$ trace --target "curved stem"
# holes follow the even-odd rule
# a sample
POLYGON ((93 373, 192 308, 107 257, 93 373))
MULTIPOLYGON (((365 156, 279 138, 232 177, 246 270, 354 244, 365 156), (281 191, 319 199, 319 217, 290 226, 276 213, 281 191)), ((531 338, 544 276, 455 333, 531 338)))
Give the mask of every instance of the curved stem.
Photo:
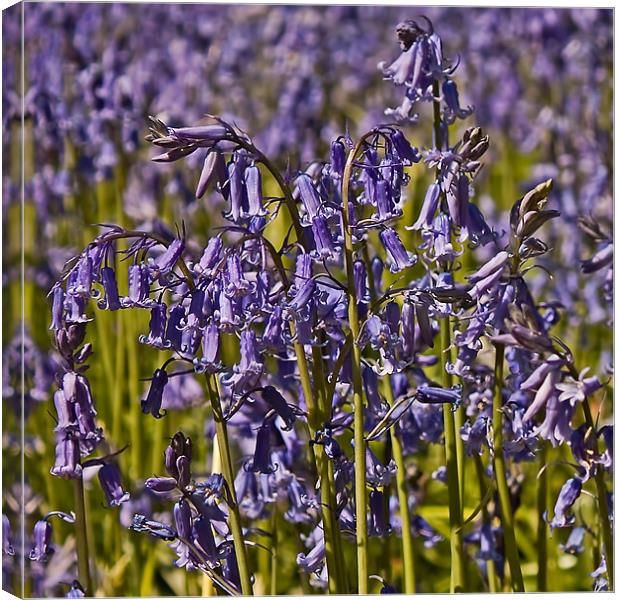
POLYGON ((514 517, 511 504, 509 490, 507 482, 503 448, 503 401, 502 397, 503 381, 504 346, 499 343, 496 347, 495 368, 494 373, 495 379, 494 383, 495 389, 493 404, 493 460, 497 486, 506 557, 510 567, 512 587, 515 592, 525 592, 524 587, 517 547, 514 526, 514 517))
MULTIPOLYGON (((450 592, 465 592, 465 567, 463 543, 461 502, 458 465, 458 459, 455 422, 452 406, 446 402, 443 406, 443 411, 445 438, 445 449, 449 505, 450 542, 451 554, 451 577, 450 592)), ((440 360, 441 366, 446 362, 450 362, 450 327, 449 320, 447 317, 440 320, 441 353, 440 360)), ((448 388, 452 386, 451 375, 444 367, 442 367, 443 383, 444 387, 448 388)))
POLYGON ((217 381, 214 376, 210 375, 206 377, 206 386, 214 417, 218 447, 221 458, 221 464, 224 478, 228 489, 229 503, 229 517, 230 525, 241 584, 241 590, 244 595, 253 595, 251 577, 241 525, 241 520, 234 485, 234 474, 228 438, 227 426, 223 416, 217 385, 217 381))
MULTIPOLYGON (((411 594, 416 592, 416 571, 414 549, 414 543, 411 524, 411 516, 408 504, 408 495, 404 457, 401 443, 396 431, 396 427, 390 427, 390 439, 392 446, 392 454, 397 467, 396 474, 396 482, 399 505, 399 512, 401 520, 403 564, 404 593, 411 594)), ((382 379, 383 389, 387 402, 391 407, 394 403, 394 396, 391 380, 389 376, 382 379)))

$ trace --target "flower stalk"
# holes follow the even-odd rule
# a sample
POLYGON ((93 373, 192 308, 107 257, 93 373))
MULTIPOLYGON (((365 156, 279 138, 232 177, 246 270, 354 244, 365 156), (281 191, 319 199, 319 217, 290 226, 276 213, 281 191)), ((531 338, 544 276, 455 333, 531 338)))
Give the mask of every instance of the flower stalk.
POLYGON ((342 182, 342 215, 345 257, 345 265, 347 276, 348 315, 352 338, 352 372, 354 408, 355 478, 356 537, 357 551, 358 594, 368 594, 368 555, 367 506, 366 483, 366 443, 364 437, 364 407, 361 368, 361 352, 357 342, 360 331, 354 276, 353 241, 350 226, 349 201, 349 191, 351 174, 354 160, 366 139, 364 135, 349 153, 344 170, 342 182))
POLYGON ((221 458, 221 465, 228 492, 229 514, 230 525, 241 584, 241 590, 244 595, 253 595, 250 570, 241 525, 241 519, 234 486, 234 474, 226 424, 223 414, 217 387, 217 382, 213 376, 207 376, 206 381, 207 391, 214 417, 218 447, 221 458))
MULTIPOLYGON (((450 589, 451 593, 465 592, 466 588, 465 581, 465 561, 463 544, 462 521, 462 514, 458 466, 457 435, 452 404, 446 403, 443 406, 443 411, 445 438, 445 449, 449 503, 450 546, 451 550, 451 572, 450 589)), ((450 350, 451 340, 449 319, 447 317, 440 320, 440 332, 441 342, 440 347, 441 365, 450 361, 450 350)), ((446 389, 452 386, 452 376, 443 366, 442 370, 443 384, 446 389)))
POLYGON ((514 525, 514 519, 507 480, 506 467, 504 458, 503 441, 503 376, 504 348, 503 344, 497 344, 496 349, 494 375, 495 387, 493 403, 493 461, 499 500, 499 505, 503 532, 506 557, 510 568, 512 589, 516 592, 525 592, 516 540, 514 525))
POLYGON ((94 592, 90 568, 86 515, 83 479, 81 474, 74 479, 75 530, 76 534, 76 546, 77 552, 78 574, 79 580, 87 595, 94 596, 94 592))

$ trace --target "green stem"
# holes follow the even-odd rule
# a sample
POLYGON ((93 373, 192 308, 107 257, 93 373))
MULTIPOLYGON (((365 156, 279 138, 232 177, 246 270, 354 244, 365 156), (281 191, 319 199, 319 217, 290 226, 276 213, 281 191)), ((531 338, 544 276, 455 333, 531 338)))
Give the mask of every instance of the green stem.
MULTIPOLYGON (((462 517, 459 479, 458 474, 458 460, 455 421, 452 406, 447 402, 443 407, 443 411, 445 438, 445 450, 449 504, 450 547, 451 551, 451 578, 450 589, 451 593, 465 591, 465 566, 462 529, 461 525, 462 517)), ((448 318, 440 319, 441 350, 441 365, 450 360, 450 326, 448 318)), ((443 381, 444 387, 448 388, 452 385, 451 374, 442 366, 443 381)))
POLYGON ((76 542, 78 569, 78 575, 80 583, 84 589, 87 596, 94 596, 94 591, 92 588, 92 582, 90 570, 86 515, 83 480, 81 474, 78 478, 74 479, 74 488, 75 522, 76 542))
MULTIPOLYGON (((392 455, 396 465, 396 483, 399 506, 399 512, 401 520, 404 589, 404 593, 411 594, 416 592, 416 573, 413 537, 411 523, 411 516, 408 505, 408 495, 405 464, 402 446, 395 427, 390 427, 390 439, 392 447, 392 455)), ((383 391, 390 406, 394 405, 394 396, 391 380, 389 376, 382 379, 383 391)))
POLYGON ((358 594, 368 594, 368 555, 367 510, 366 481, 366 443, 364 437, 364 410, 363 391, 361 371, 361 350, 357 342, 359 335, 359 326, 357 300, 355 291, 354 276, 353 242, 350 228, 349 201, 349 188, 352 168, 355 157, 361 148, 365 138, 363 136, 349 154, 344 170, 343 176, 342 195, 343 211, 342 216, 345 253, 345 262, 347 274, 348 315, 352 338, 352 374, 353 390, 355 459, 354 463, 355 475, 355 494, 358 594))
POLYGON ((502 397, 503 381, 504 346, 499 343, 496 347, 495 368, 494 372, 495 380, 495 390, 493 404, 493 443, 494 455, 493 460, 497 486, 504 539, 506 557, 510 567, 512 588, 517 592, 524 592, 524 585, 520 565, 514 527, 514 519, 507 480, 503 448, 503 401, 502 397))
POLYGON ((548 562, 547 541, 547 523, 544 516, 547 509, 548 478, 546 466, 547 456, 547 444, 543 441, 539 456, 539 470, 537 496, 538 525, 537 532, 538 559, 537 582, 537 588, 539 592, 544 592, 548 590, 547 566, 548 562))
POLYGON ((241 520, 234 485, 234 473, 228 438, 226 423, 224 419, 217 387, 217 380, 212 376, 208 376, 206 386, 214 417, 218 447, 221 458, 222 471, 228 489, 229 509, 229 520, 241 584, 242 595, 253 595, 250 570, 241 526, 241 520))
MULTIPOLYGON (((474 456, 480 496, 482 502, 486 494, 486 488, 484 476, 484 467, 480 455, 476 454, 474 456)), ((486 561, 488 586, 488 592, 497 594, 498 590, 495 565, 494 561, 491 559, 486 561)), ((489 526, 491 525, 491 521, 486 502, 482 504, 482 511, 483 523, 489 526)))
MULTIPOLYGON (((347 591, 347 585, 344 571, 340 566, 344 564, 343 559, 341 538, 334 490, 336 489, 333 465, 323 451, 320 463, 321 482, 325 478, 327 483, 325 490, 328 515, 324 515, 325 536, 326 554, 328 544, 330 554, 332 558, 333 578, 332 587, 335 593, 347 591)), ((332 417, 331 398, 328 398, 321 351, 319 347, 313 345, 312 350, 313 362, 313 375, 318 398, 317 410, 321 423, 329 423, 332 417)), ((328 573, 330 568, 328 562, 328 573)))

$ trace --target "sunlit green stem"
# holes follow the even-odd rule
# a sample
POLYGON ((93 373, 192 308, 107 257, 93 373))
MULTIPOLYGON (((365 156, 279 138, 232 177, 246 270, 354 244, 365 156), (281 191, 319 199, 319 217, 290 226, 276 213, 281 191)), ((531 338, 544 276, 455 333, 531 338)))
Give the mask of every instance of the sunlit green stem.
MULTIPOLYGON (((482 502, 487 492, 485 483, 484 472, 484 466, 480 455, 476 454, 474 456, 480 496, 482 502)), ((488 588, 489 593, 494 593, 498 592, 495 564, 493 560, 490 559, 486 561, 488 588)), ((484 502, 481 507, 482 512, 483 524, 491 526, 491 521, 486 502, 484 502)))
POLYGON ((218 447, 221 458, 222 471, 227 486, 229 506, 229 520, 241 584, 241 590, 244 595, 253 595, 250 570, 241 526, 241 520, 234 485, 234 476, 233 465, 230 450, 226 423, 224 419, 217 387, 217 382, 213 376, 208 376, 206 386, 214 417, 218 447))
POLYGON ((539 456, 539 468, 537 498, 537 512, 538 516, 537 539, 538 558, 537 583, 537 588, 540 593, 548 590, 547 573, 548 555, 547 550, 548 526, 545 517, 545 513, 547 509, 547 502, 548 480, 546 464, 547 458, 547 447, 545 442, 543 441, 539 456))
MULTIPOLYGON (((408 495, 404 457, 400 440, 397 435, 395 427, 390 427, 390 438, 392 449, 392 455, 396 465, 396 481, 399 506, 399 514, 401 519, 402 539, 404 593, 409 594, 416 592, 416 571, 413 536, 411 525, 411 516, 408 504, 408 495)), ((382 379, 383 392, 390 407, 394 404, 394 397, 391 379, 387 376, 382 379)))
POLYGON ((353 389, 355 460, 354 464, 355 472, 355 494, 358 594, 368 594, 368 555, 366 472, 366 443, 364 437, 364 409, 361 367, 361 351, 357 342, 360 330, 358 316, 358 311, 354 280, 353 239, 349 225, 350 221, 349 208, 349 188, 352 168, 354 160, 365 138, 362 138, 348 156, 343 175, 342 195, 343 211, 342 215, 345 256, 345 262, 347 274, 348 316, 353 341, 352 348, 352 375, 353 389))
POLYGON ((92 587, 92 580, 90 570, 86 515, 83 479, 81 475, 74 480, 74 497, 75 519, 76 544, 78 568, 78 575, 80 583, 84 589, 87 596, 94 596, 94 591, 92 587))
MULTIPOLYGON (((451 579, 450 590, 452 592, 465 592, 465 567, 462 526, 462 516, 458 467, 458 460, 456 434, 454 415, 451 404, 447 403, 443 405, 444 430, 445 434, 445 450, 449 504, 450 545, 451 551, 451 579)), ((450 349, 451 339, 449 319, 447 317, 440 320, 441 353, 440 365, 450 362, 450 349)), ((443 385, 447 388, 452 386, 451 375, 442 365, 443 385)))
POLYGON ((514 591, 523 592, 524 587, 517 547, 514 526, 514 519, 508 486, 503 447, 503 402, 502 398, 503 382, 504 346, 498 343, 496 350, 494 378, 495 376, 495 387, 493 405, 493 461, 498 493, 506 557, 510 567, 512 587, 514 591))

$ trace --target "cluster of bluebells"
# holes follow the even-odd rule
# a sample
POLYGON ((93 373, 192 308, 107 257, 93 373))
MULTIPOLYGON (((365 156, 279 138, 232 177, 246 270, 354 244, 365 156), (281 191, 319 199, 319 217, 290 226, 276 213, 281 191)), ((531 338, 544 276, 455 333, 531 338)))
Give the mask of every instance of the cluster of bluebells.
MULTIPOLYGON (((223 225, 201 244, 186 231, 108 226, 75 258, 51 292, 53 333, 59 357, 53 399, 56 412, 56 460, 51 474, 67 479, 80 479, 87 468, 95 468, 110 507, 129 501, 113 453, 95 459, 91 455, 105 444, 85 369, 93 347, 83 341, 93 310, 149 312, 149 325, 138 341, 165 354, 139 402, 145 419, 166 417, 166 395, 188 376, 215 381, 223 418, 243 457, 233 482, 216 473, 201 482, 192 477, 192 443, 179 431, 164 452, 165 475, 149 478, 144 487, 172 505, 172 518, 159 520, 142 513, 132 517, 130 528, 170 543, 177 567, 204 571, 225 593, 238 594, 242 588, 232 532, 231 511, 240 510, 246 536, 255 533, 252 524, 284 506, 283 518, 297 528, 303 545, 296 562, 316 587, 327 587, 325 500, 306 450, 311 447, 333 469, 336 528, 347 535, 356 535, 355 464, 347 441, 352 426, 354 382, 351 345, 356 344, 362 356, 368 533, 372 538, 403 534, 399 503, 392 488, 398 470, 393 459, 380 460, 369 444, 396 435, 407 458, 416 455, 424 445, 444 443, 444 405, 464 408, 466 419, 459 433, 468 454, 483 457, 493 448, 491 433, 493 374, 483 358, 490 344, 505 346, 509 373, 504 384, 504 455, 515 463, 534 459, 544 442, 569 446, 578 468, 560 491, 549 526, 574 528, 563 551, 578 554, 585 530, 571 512, 587 481, 612 469, 612 427, 579 425, 577 408, 603 386, 598 378, 576 370, 570 349, 550 332, 559 319, 558 303, 538 303, 525 278, 534 260, 547 254, 550 246, 538 237, 539 229, 561 214, 546 207, 552 184, 545 180, 513 205, 506 234, 486 221, 472 191, 490 140, 477 126, 466 129, 454 145, 449 144, 449 126, 470 116, 474 108, 461 105, 454 77, 456 65, 444 60, 441 40, 428 20, 402 22, 396 30, 402 53, 395 61, 378 67, 406 95, 400 107, 385 112, 394 122, 417 120, 416 103, 431 102, 439 114, 433 147, 416 147, 395 124, 374 126, 357 145, 348 132, 331 142, 328 159, 279 173, 270 158, 274 150, 220 117, 209 117, 205 125, 173 127, 153 117, 147 140, 159 149, 152 161, 166 165, 185 159, 198 185, 188 194, 213 206, 224 204, 223 225), (454 362, 438 365, 456 378, 455 386, 440 386, 434 379, 440 320, 453 322, 454 362), (419 163, 433 175, 412 225, 403 222, 404 207, 411 199, 411 167, 419 163), (299 361, 300 353, 310 366, 312 391, 326 395, 325 419, 316 428, 299 361), (460 255, 483 246, 494 257, 464 279, 457 276, 460 255), (294 225, 276 244, 267 232, 280 212, 288 211, 294 225), (349 282, 344 271, 345 225, 354 240, 353 274, 349 282), (361 335, 351 340, 349 297, 356 298, 361 335), (233 362, 222 357, 224 340, 238 339, 238 358, 233 362), (266 196, 266 178, 278 182, 280 196, 266 196), (120 268, 127 268, 127 290, 120 286, 120 268), (391 386, 394 401, 388 401, 381 380, 391 386), (415 242, 407 247, 403 224, 415 242), (127 249, 117 249, 119 239, 129 242, 127 249)), ((117 102, 125 108, 121 138, 128 149, 137 147, 135 107, 122 78, 85 68, 98 118, 87 129, 110 123, 117 102)), ((467 537, 482 571, 491 559, 503 573, 502 531, 487 518, 467 537)), ((582 266, 586 274, 612 267, 612 237, 586 218, 581 225, 600 247, 582 266)), ((417 500, 410 489, 411 532, 429 548, 443 539, 418 512, 417 500)), ((72 517, 54 511, 35 524, 32 561, 44 561, 50 556, 50 516, 72 517)), ((111 138, 91 147, 105 170, 116 161, 119 131, 112 127, 111 138)), ((38 119, 45 117, 45 98, 35 89, 32 105, 38 119)), ((605 564, 594 572, 597 590, 605 587, 605 564)), ((45 369, 37 362, 35 377, 43 378, 45 369)), ((517 504, 519 481, 511 481, 517 504)), ((444 482, 445 469, 432 474, 444 482)), ((81 594, 76 581, 69 594, 81 594)), ((295 103, 302 114, 307 105, 295 103)))

